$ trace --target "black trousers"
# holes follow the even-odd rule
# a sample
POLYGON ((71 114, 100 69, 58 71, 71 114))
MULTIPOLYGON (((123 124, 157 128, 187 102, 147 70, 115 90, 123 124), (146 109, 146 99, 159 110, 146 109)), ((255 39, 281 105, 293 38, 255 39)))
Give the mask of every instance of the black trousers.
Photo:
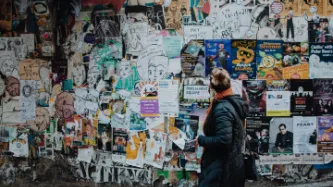
POLYGON ((289 19, 288 21, 287 19, 287 39, 289 38, 289 34, 291 31, 291 35, 294 40, 294 30, 293 19, 289 19))

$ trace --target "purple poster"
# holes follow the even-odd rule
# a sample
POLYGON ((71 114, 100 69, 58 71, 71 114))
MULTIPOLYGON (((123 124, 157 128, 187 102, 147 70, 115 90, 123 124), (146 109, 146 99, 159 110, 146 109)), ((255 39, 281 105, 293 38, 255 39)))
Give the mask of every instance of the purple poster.
POLYGON ((159 116, 159 109, 158 98, 156 97, 145 97, 140 99, 140 108, 141 116, 144 117, 154 117, 159 116))

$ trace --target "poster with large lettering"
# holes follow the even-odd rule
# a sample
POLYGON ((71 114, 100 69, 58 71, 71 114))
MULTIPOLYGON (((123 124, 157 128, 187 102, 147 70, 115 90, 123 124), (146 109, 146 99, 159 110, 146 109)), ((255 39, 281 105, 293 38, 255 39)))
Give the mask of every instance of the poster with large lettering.
POLYGON ((296 116, 312 115, 312 109, 313 89, 313 84, 312 80, 306 79, 291 79, 290 82, 291 99, 291 103, 290 107, 291 115, 296 116))
POLYGON ((317 138, 318 142, 317 149, 318 153, 326 152, 328 153, 332 153, 333 151, 333 126, 332 128, 333 122, 333 117, 331 116, 327 116, 323 117, 318 117, 318 136, 317 138))
POLYGON ((209 80, 205 78, 187 78, 183 80, 183 85, 180 90, 181 96, 180 96, 182 101, 185 102, 209 102, 210 97, 209 88, 209 80))
POLYGON ((331 73, 333 69, 333 59, 332 61, 333 55, 333 47, 332 43, 310 43, 309 52, 310 57, 309 58, 309 76, 311 79, 318 78, 333 78, 333 74, 331 73))
POLYGON ((332 115, 333 113, 333 103, 332 105, 333 97, 333 79, 314 79, 313 82, 313 100, 312 105, 314 113, 314 115, 318 116, 325 115, 332 115))
POLYGON ((315 117, 310 117, 295 116, 293 119, 294 142, 293 151, 294 154, 301 153, 316 153, 317 143, 316 139, 317 133, 317 118, 315 117))
POLYGON ((255 79, 257 70, 256 60, 255 56, 256 40, 233 40, 232 43, 232 65, 231 72, 229 72, 232 78, 237 79, 244 80, 251 79, 255 79))

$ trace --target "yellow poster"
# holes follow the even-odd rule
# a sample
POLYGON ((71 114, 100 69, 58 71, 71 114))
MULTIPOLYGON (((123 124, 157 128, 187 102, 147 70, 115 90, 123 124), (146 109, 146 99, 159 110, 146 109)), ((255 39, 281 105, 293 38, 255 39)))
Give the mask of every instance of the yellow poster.
POLYGON ((302 64, 296 65, 295 66, 287 67, 283 68, 282 72, 283 76, 283 79, 308 79, 309 77, 309 65, 306 63, 302 64))

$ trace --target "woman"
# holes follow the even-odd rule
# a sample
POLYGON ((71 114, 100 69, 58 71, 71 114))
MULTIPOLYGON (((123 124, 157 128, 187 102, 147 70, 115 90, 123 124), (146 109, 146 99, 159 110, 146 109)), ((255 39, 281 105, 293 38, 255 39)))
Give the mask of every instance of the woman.
POLYGON ((319 116, 323 114, 324 112, 324 106, 323 101, 321 98, 316 105, 315 110, 315 115, 319 116))
POLYGON ((204 151, 201 162, 201 175, 199 181, 199 186, 206 187, 204 186, 243 187, 245 182, 245 175, 243 158, 242 153, 242 146, 244 138, 244 132, 243 123, 248 111, 248 104, 239 96, 233 94, 230 83, 230 78, 226 70, 222 68, 214 68, 210 80, 210 87, 215 93, 214 99, 207 112, 207 117, 205 121, 203 129, 205 136, 201 135, 197 138, 197 143, 204 148, 204 151))

